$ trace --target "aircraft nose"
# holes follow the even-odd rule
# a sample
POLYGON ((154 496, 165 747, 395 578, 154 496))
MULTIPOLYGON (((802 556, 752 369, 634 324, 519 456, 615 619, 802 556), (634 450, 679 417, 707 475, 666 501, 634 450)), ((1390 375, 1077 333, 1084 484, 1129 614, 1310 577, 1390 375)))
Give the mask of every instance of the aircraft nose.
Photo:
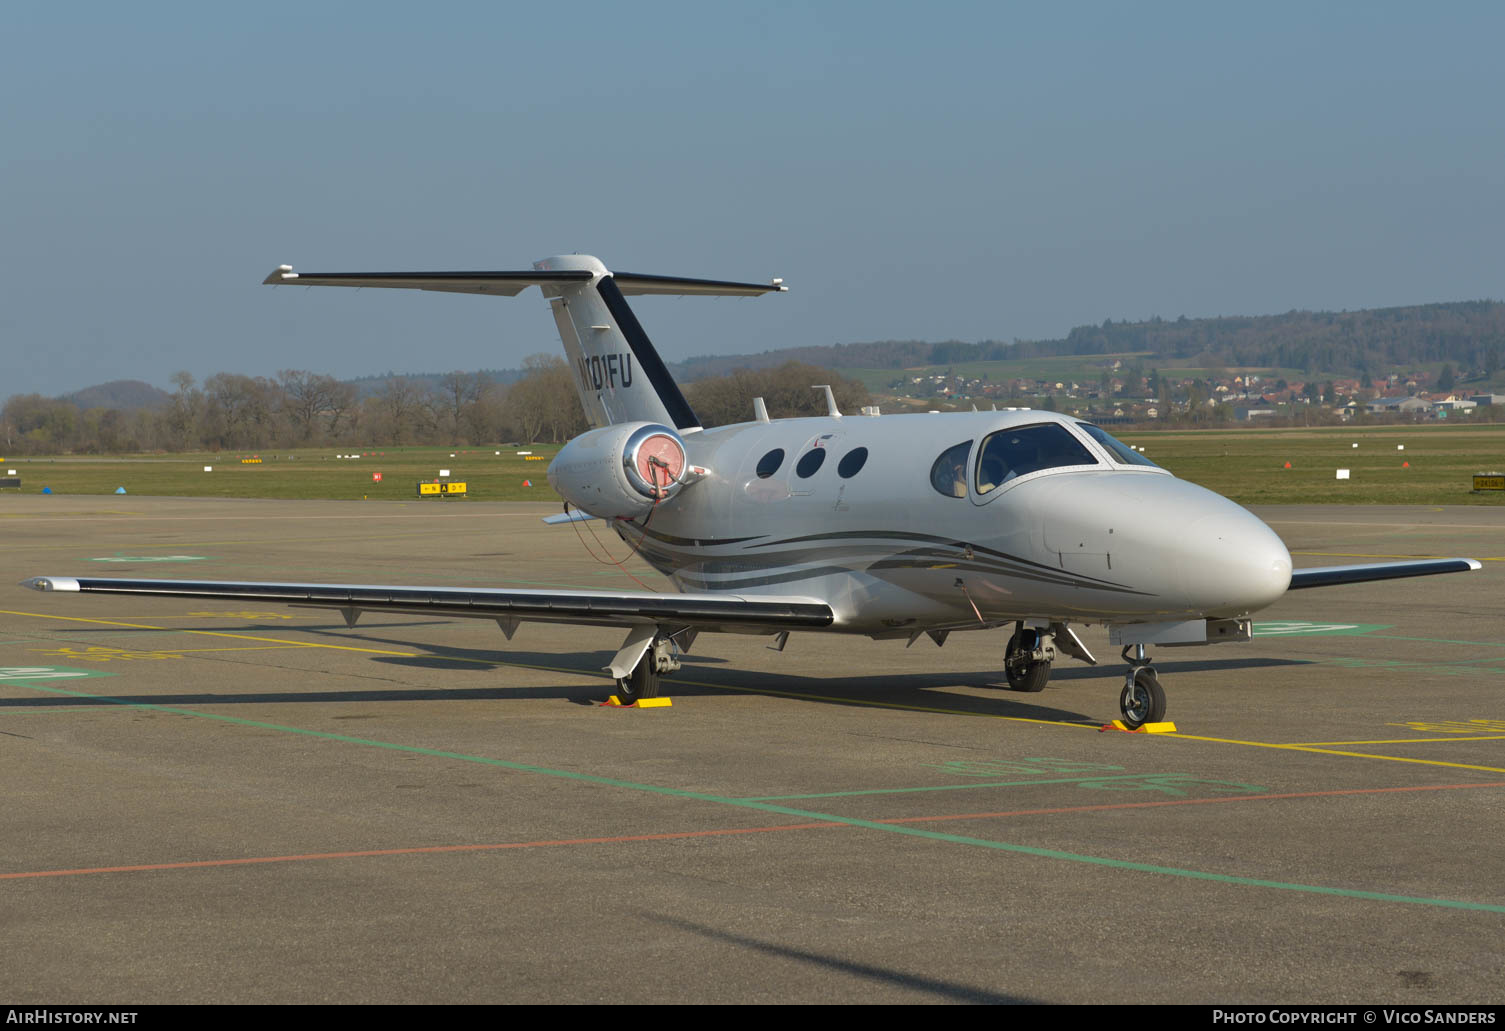
POLYGON ((1226 498, 1194 484, 1166 475, 1113 472, 1043 478, 1029 487, 1045 551, 1065 570, 1108 580, 1135 592, 1115 602, 1139 606, 1131 611, 1171 618, 1242 616, 1273 603, 1288 590, 1292 566, 1290 554, 1278 536, 1256 516, 1226 498))
POLYGON ((1190 609, 1212 616, 1229 617, 1244 615, 1267 606, 1279 599, 1289 587, 1292 567, 1290 553, 1277 535, 1252 513, 1218 495, 1203 491, 1206 497, 1195 498, 1195 512, 1189 520, 1181 522, 1175 553, 1175 566, 1190 609))

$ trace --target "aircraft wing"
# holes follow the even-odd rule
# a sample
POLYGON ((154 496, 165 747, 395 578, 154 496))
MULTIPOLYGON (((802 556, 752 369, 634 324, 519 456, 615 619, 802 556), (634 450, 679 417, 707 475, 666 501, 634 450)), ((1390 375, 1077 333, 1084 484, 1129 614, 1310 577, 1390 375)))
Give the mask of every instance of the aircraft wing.
POLYGON ((1482 564, 1478 560, 1463 558, 1451 558, 1385 563, 1375 563, 1293 570, 1289 590, 1466 571, 1482 569, 1482 564))
POLYGON ((388 612, 496 620, 509 635, 518 622, 544 622, 625 627, 649 625, 679 625, 705 629, 785 631, 828 627, 835 621, 830 605, 811 599, 730 596, 718 593, 675 593, 526 590, 369 585, 153 580, 39 576, 22 581, 22 585, 38 591, 268 602, 340 610, 350 625, 361 611, 388 612))

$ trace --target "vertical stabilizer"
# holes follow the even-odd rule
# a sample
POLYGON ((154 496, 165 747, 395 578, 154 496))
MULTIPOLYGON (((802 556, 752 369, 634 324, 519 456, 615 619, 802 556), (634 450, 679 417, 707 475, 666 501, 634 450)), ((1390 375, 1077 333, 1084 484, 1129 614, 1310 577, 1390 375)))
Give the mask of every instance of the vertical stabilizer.
POLYGON ((575 380, 584 412, 592 428, 626 422, 645 421, 671 426, 683 432, 701 428, 698 420, 627 303, 618 282, 599 260, 582 254, 545 259, 534 264, 539 271, 582 270, 592 273, 590 281, 540 284, 548 300, 575 380))

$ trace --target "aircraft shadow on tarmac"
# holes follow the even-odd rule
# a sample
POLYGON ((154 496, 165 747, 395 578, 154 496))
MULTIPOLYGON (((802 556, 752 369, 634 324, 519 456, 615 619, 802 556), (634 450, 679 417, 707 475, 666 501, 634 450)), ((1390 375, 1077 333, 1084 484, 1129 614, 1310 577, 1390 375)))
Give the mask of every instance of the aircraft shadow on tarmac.
MULTIPOLYGON (((244 694, 198 691, 168 694, 0 699, 0 709, 46 706, 97 705, 101 701, 158 706, 262 703, 558 699, 584 706, 595 705, 612 693, 611 680, 602 674, 614 651, 538 652, 433 645, 366 632, 335 625, 298 627, 299 632, 336 637, 351 644, 426 652, 418 655, 369 655, 374 664, 472 674, 492 674, 485 686, 452 685, 439 688, 397 686, 387 689, 258 691, 244 694), (508 685, 505 671, 512 666, 598 679, 598 683, 539 686, 508 685)), ((727 693, 760 694, 826 705, 915 707, 1018 718, 1060 721, 1093 721, 1087 714, 1044 703, 1048 695, 1008 692, 1001 671, 951 671, 827 677, 806 675, 783 667, 777 670, 732 668, 720 657, 689 654, 680 673, 664 679, 662 693, 671 697, 717 697, 727 693), (983 688, 982 695, 963 692, 983 688)), ((1155 663, 1162 674, 1222 671, 1305 665, 1306 661, 1256 656, 1155 663)), ((1056 667, 1047 691, 1075 681, 1121 682, 1125 666, 1105 662, 1096 667, 1072 666, 1056 667)), ((434 624, 422 622, 379 625, 382 631, 434 624)))
POLYGON ((894 969, 853 962, 818 953, 792 948, 657 914, 643 913, 644 918, 713 941, 763 953, 767 955, 806 964, 892 986, 930 994, 950 1001, 980 1004, 1030 1004, 1038 1001, 1027 997, 1015 996, 908 973, 894 969))

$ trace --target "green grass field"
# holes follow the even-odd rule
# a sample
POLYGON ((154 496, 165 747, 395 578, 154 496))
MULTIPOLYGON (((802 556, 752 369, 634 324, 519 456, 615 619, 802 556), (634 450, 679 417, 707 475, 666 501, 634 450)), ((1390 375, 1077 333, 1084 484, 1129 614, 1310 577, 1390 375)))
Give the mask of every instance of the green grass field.
MULTIPOLYGON (((1505 470, 1505 424, 1455 424, 1412 426, 1121 432, 1124 441, 1145 447, 1147 456, 1172 472, 1244 504, 1350 503, 1355 504, 1505 505, 1505 492, 1471 493, 1473 473, 1505 470), (1349 481, 1335 479, 1339 467, 1351 470, 1349 481)), ((558 501, 544 474, 558 446, 534 445, 527 448, 390 448, 353 459, 337 457, 334 449, 309 449, 280 453, 261 452, 262 464, 242 465, 235 453, 107 457, 6 458, 0 473, 12 468, 23 478, 22 493, 35 494, 49 486, 55 494, 111 494, 122 485, 130 495, 237 497, 295 499, 414 500, 417 481, 437 479, 440 469, 450 469, 450 479, 467 483, 467 498, 492 501, 558 501), (528 461, 516 451, 529 450, 540 460, 528 461)), ((431 499, 431 504, 464 504, 460 499, 431 499)), ((14 491, 0 491, 0 504, 14 491)))
POLYGON ((1124 431, 1118 434, 1126 442, 1144 447, 1146 456, 1176 474, 1244 504, 1288 504, 1311 503, 1461 505, 1505 504, 1505 492, 1471 493, 1473 473, 1505 470, 1505 424, 1447 425, 1184 431, 1124 431), (1350 469, 1350 480, 1337 480, 1336 469, 1350 469))
MULTIPOLYGON (((530 445, 525 447, 453 448, 387 448, 364 452, 360 458, 338 458, 336 449, 305 449, 278 452, 202 453, 105 457, 5 458, 0 474, 12 469, 22 478, 22 492, 35 495, 48 486, 55 494, 113 494, 119 486, 130 495, 232 497, 294 499, 415 500, 417 481, 438 479, 441 469, 450 469, 450 480, 466 482, 468 498, 491 501, 560 500, 547 483, 546 468, 559 449, 557 445, 530 445), (260 464, 242 464, 241 457, 260 455, 260 464), (529 461, 517 451, 526 450, 543 460, 529 461)), ((459 498, 434 498, 432 504, 464 504, 459 498)))

